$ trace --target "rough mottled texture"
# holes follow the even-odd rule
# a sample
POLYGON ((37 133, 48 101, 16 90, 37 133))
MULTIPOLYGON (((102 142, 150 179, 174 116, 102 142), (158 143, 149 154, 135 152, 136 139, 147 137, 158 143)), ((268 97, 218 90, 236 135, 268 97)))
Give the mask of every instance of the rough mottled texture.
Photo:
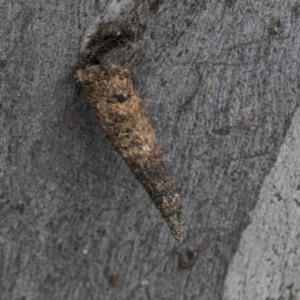
POLYGON ((70 300, 93 299, 180 299, 202 300, 221 299, 228 265, 238 246, 240 233, 246 226, 248 213, 255 207, 262 183, 273 165, 296 107, 299 103, 300 6, 296 0, 210 1, 198 0, 149 1, 138 13, 147 26, 144 49, 132 66, 133 83, 144 102, 169 169, 184 203, 188 234, 186 240, 179 245, 172 237, 142 187, 106 139, 83 92, 76 86, 73 76, 83 35, 94 20, 106 17, 110 8, 119 1, 53 0, 3 0, 0 6, 0 89, 0 167, 0 290, 3 299, 59 299, 70 300), (118 278, 116 288, 108 280, 113 277, 118 278), (278 16, 283 22, 278 28, 278 16))
POLYGON ((76 81, 81 84, 86 91, 91 104, 94 108, 105 133, 116 151, 118 152, 144 187, 170 228, 172 234, 178 241, 182 241, 185 236, 184 218, 182 211, 182 203, 164 163, 155 135, 146 111, 143 106, 142 102, 133 86, 130 76, 129 66, 128 64, 121 68, 106 67, 102 68, 98 66, 91 69, 81 69, 76 72, 76 81))

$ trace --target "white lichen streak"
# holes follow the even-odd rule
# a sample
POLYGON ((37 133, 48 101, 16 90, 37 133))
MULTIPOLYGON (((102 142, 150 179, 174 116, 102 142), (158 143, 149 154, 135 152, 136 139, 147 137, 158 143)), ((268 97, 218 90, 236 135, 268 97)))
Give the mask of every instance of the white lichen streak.
POLYGON ((299 159, 300 149, 300 109, 294 115, 292 124, 289 130, 284 143, 281 147, 277 161, 269 174, 266 178, 261 190, 258 203, 252 214, 252 222, 243 233, 238 250, 229 266, 227 277, 225 283, 225 291, 223 300, 286 299, 300 299, 300 180, 300 163, 299 159))

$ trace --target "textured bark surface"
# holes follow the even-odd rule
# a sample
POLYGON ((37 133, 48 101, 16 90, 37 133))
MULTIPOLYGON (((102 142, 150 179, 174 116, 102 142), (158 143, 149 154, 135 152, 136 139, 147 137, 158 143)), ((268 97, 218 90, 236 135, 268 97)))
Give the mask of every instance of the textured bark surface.
POLYGON ((83 93, 75 84, 73 77, 83 36, 94 21, 113 17, 113 11, 131 1, 94 1, 2 0, 0 14, 1 46, 0 50, 1 86, 0 125, 0 281, 1 299, 221 299, 228 266, 238 246, 240 234, 249 222, 248 215, 256 204, 262 183, 273 166, 299 100, 300 3, 296 1, 200 1, 172 1, 154 0, 136 8, 146 27, 144 48, 131 69, 136 89, 144 100, 167 164, 185 204, 187 227, 187 239, 181 244, 174 241, 158 212, 153 206, 146 193, 106 139, 83 93))
POLYGON ((251 225, 243 232, 239 247, 228 270, 225 287, 224 300, 232 300, 273 299, 278 300, 282 299, 293 300, 300 299, 300 251, 299 247, 300 235, 300 162, 299 158, 300 146, 300 110, 298 109, 284 143, 281 148, 277 161, 269 174, 266 178, 260 192, 259 201, 251 215, 251 225))

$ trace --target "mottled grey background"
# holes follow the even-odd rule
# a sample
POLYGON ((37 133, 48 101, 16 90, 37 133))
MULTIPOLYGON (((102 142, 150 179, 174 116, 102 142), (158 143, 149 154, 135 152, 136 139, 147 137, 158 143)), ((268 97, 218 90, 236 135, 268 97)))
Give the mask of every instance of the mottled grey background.
POLYGON ((240 233, 249 222, 248 214, 255 206, 260 188, 275 160, 299 100, 299 55, 300 3, 296 1, 236 1, 150 0, 135 8, 147 27, 144 49, 133 65, 133 76, 137 90, 144 99, 168 165, 185 204, 188 232, 187 240, 179 244, 172 238, 166 225, 142 188, 105 138, 83 93, 75 84, 73 76, 82 39, 88 27, 97 19, 105 18, 118 1, 55 0, 0 0, 0 66, 1 70, 0 137, 0 298, 21 300, 42 299, 221 299, 228 265, 238 245, 240 233), (177 262, 188 251, 190 259, 182 269, 177 262), (112 275, 117 276, 118 282, 114 288, 107 279, 112 275))

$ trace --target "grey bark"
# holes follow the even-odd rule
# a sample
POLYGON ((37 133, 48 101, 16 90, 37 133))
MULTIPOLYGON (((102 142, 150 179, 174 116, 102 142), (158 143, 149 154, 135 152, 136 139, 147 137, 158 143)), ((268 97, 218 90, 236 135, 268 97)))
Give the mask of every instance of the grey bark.
POLYGON ((299 103, 299 53, 300 5, 298 1, 191 1, 150 1, 137 6, 136 10, 147 27, 144 48, 132 67, 135 86, 144 100, 166 160, 184 202, 188 233, 187 239, 180 244, 173 240, 163 220, 155 209, 145 192, 105 138, 83 92, 76 86, 73 77, 83 37, 95 20, 104 20, 122 12, 114 8, 128 5, 129 1, 38 1, 2 0, 0 5, 1 46, 0 50, 1 86, 0 121, 1 131, 0 148, 0 299, 221 299, 228 266, 238 246, 240 235, 249 222, 249 214, 256 204, 262 183, 275 161, 296 107, 299 103), (118 278, 116 286, 113 278, 118 278))
POLYGON ((299 230, 300 224, 300 186, 299 182, 300 170, 299 154, 300 150, 300 109, 298 108, 294 116, 292 124, 289 130, 276 162, 266 179, 260 191, 259 200, 255 208, 251 213, 252 222, 243 233, 238 249, 228 269, 223 300, 229 300, 276 299, 284 299, 293 300, 300 298, 300 255, 299 242, 300 234, 299 230))

